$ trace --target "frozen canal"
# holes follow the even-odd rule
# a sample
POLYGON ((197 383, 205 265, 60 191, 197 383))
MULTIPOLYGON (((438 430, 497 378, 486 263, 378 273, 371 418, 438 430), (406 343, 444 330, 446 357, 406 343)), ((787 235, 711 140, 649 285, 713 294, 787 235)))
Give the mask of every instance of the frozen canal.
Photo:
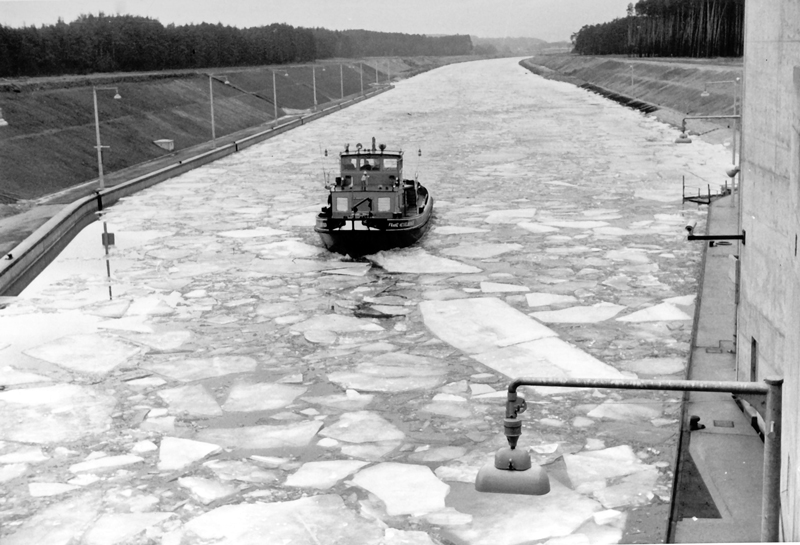
POLYGON ((508 58, 447 66, 399 83, 397 89, 131 197, 108 210, 103 220, 117 239, 110 252, 110 282, 100 242, 101 222, 89 227, 26 292, 0 309, 0 540, 5 545, 153 543, 167 545, 222 544, 584 544, 655 539, 643 528, 664 523, 669 503, 679 408, 677 393, 529 389, 521 443, 550 474, 552 493, 538 497, 480 494, 472 489, 477 471, 505 441, 502 433, 505 387, 516 376, 680 378, 688 352, 701 248, 685 241, 684 224, 704 216, 681 200, 681 177, 718 186, 730 155, 721 145, 673 145, 677 130, 570 85, 537 78, 508 58), (406 178, 417 172, 436 199, 434 228, 419 246, 353 262, 325 252, 313 231, 314 215, 325 200, 322 176, 346 143, 370 143, 371 138, 406 151, 406 178))

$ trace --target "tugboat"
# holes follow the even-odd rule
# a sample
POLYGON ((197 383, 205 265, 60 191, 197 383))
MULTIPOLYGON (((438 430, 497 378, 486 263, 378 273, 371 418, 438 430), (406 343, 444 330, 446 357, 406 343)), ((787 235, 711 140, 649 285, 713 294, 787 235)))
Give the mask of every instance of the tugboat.
POLYGON ((335 183, 325 185, 329 190, 328 203, 317 216, 315 230, 328 250, 357 258, 384 250, 410 246, 419 240, 429 229, 433 208, 433 199, 426 188, 416 180, 403 179, 403 151, 387 151, 383 143, 376 149, 374 137, 371 149, 365 149, 357 143, 355 152, 350 152, 349 143, 339 155, 340 176, 335 177, 335 183))

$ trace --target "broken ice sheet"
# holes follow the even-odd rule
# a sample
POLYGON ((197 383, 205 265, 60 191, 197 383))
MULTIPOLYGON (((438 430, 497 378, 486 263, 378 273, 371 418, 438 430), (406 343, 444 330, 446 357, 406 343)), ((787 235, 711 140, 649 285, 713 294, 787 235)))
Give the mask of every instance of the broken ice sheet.
POLYGON ((111 413, 116 403, 115 398, 100 393, 95 389, 81 386, 60 384, 54 386, 13 390, 0 392, 0 439, 36 444, 65 443, 105 431, 111 427, 111 413))
POLYGON ((479 268, 461 263, 457 261, 432 255, 420 249, 401 250, 403 251, 382 252, 366 257, 373 263, 389 272, 398 273, 429 274, 470 273, 482 272, 479 268))
POLYGON ((162 471, 171 471, 181 469, 193 463, 221 450, 219 446, 215 444, 174 437, 163 437, 159 449, 159 456, 158 469, 162 471))
POLYGON ((214 480, 200 477, 184 477, 178 479, 178 485, 185 488, 189 489, 192 495, 197 498, 200 502, 206 505, 218 499, 224 498, 232 495, 239 491, 237 487, 214 480))
POLYGON ((294 545, 318 545, 322 543, 358 544, 379 543, 384 535, 383 526, 359 516, 347 507, 338 495, 318 495, 290 501, 244 503, 219 507, 189 521, 185 526, 187 532, 203 542, 212 542, 216 545, 262 545, 268 543, 282 543, 294 545))
POLYGON ((494 243, 478 244, 472 243, 470 244, 463 244, 456 247, 442 250, 443 254, 456 257, 478 259, 492 258, 510 252, 520 251, 524 246, 514 243, 494 243))
POLYGON ((368 464, 370 462, 354 460, 330 460, 326 461, 309 462, 304 464, 293 474, 288 477, 283 485, 288 486, 306 488, 313 488, 321 490, 327 490, 333 486, 338 482, 368 464))
POLYGON ((6 366, 1 368, 0 369, 0 385, 9 386, 38 382, 49 381, 48 377, 15 369, 10 366, 6 366))
POLYGON ((49 343, 27 350, 25 354, 66 368, 75 371, 91 374, 105 374, 135 355, 141 352, 140 348, 117 338, 96 334, 84 334, 63 337, 49 343))
POLYGON ((622 478, 618 484, 593 491, 592 496, 603 504, 604 508, 611 509, 625 507, 635 507, 650 504, 653 498, 652 490, 655 486, 660 473, 656 467, 648 466, 645 470, 631 474, 622 478))
POLYGON ((203 466, 211 469, 220 480, 225 481, 237 481, 253 483, 274 483, 279 479, 277 471, 266 470, 247 462, 239 460, 211 460, 203 464, 203 466))
POLYGON ((537 293, 530 293, 526 294, 526 299, 529 307, 537 307, 571 303, 577 301, 576 297, 569 295, 562 295, 550 293, 535 292, 537 293))
POLYGON ((520 292, 525 292, 530 291, 528 287, 521 285, 490 282, 480 282, 480 288, 483 293, 497 293, 520 292))
POLYGON ((369 360, 359 364, 351 371, 336 371, 328 374, 328 379, 347 388, 370 391, 391 392, 407 391, 433 388, 444 382, 447 370, 446 364, 431 358, 402 353, 394 352, 373 356, 369 360))
POLYGON ((172 513, 149 512, 151 513, 107 513, 102 515, 83 536, 82 542, 86 545, 112 545, 120 543, 128 543, 135 539, 138 535, 168 519, 176 515, 172 513))
POLYGON ((93 490, 74 496, 48 506, 38 511, 20 525, 17 530, 9 535, 4 536, 3 545, 26 545, 39 544, 68 545, 74 542, 74 537, 83 535, 96 518, 102 502, 101 497, 103 493, 99 490, 93 490))
POLYGON ((605 449, 580 452, 576 454, 565 454, 563 457, 571 483, 576 490, 580 490, 588 485, 592 489, 603 488, 606 480, 648 470, 653 467, 643 463, 628 444, 605 449))
POLYGON ((218 416, 222 415, 222 410, 214 398, 202 384, 195 384, 157 391, 158 396, 168 403, 170 414, 180 414, 185 413, 192 416, 218 416))
POLYGON ((304 332, 312 330, 317 330, 330 331, 344 333, 358 331, 382 331, 385 329, 378 324, 370 320, 337 314, 327 314, 315 316, 302 322, 294 324, 289 328, 293 331, 304 332))
POLYGON ((486 297, 456 300, 436 301, 422 301, 419 306, 426 326, 442 340, 468 353, 480 353, 494 348, 557 335, 554 331, 540 324, 497 298, 486 297))
POLYGON ((587 417, 598 419, 603 418, 613 420, 647 420, 656 418, 662 416, 663 408, 660 402, 648 399, 639 399, 632 398, 623 400, 610 399, 605 401, 601 404, 587 413, 587 417))
POLYGON ((306 446, 317 433, 323 424, 318 421, 307 421, 303 422, 272 426, 264 425, 230 428, 208 428, 199 430, 196 435, 197 440, 219 444, 226 447, 248 449, 265 449, 306 446))
POLYGON ((227 399, 221 408, 226 412, 247 412, 267 410, 272 410, 285 407, 293 402, 295 398, 305 393, 306 387, 272 383, 253 383, 240 381, 233 385, 227 399))
POLYGON ((326 426, 319 435, 350 443, 358 443, 392 441, 397 441, 405 438, 405 434, 388 421, 383 418, 377 413, 369 411, 359 411, 342 414, 336 423, 326 426))
POLYGON ((351 411, 363 409, 373 401, 374 394, 362 394, 355 390, 348 388, 344 394, 333 394, 326 396, 303 397, 301 399, 310 403, 318 404, 329 407, 342 410, 351 411))
POLYGON ((536 214, 536 208, 523 208, 521 209, 511 209, 491 211, 484 220, 486 223, 493 224, 514 224, 518 223, 522 220, 533 218, 536 214))
POLYGON ((388 516, 394 516, 406 514, 416 516, 422 515, 440 510, 445 507, 445 498, 451 488, 438 479, 427 466, 388 462, 384 462, 360 471, 353 477, 352 482, 358 486, 365 489, 379 497, 384 502, 388 516))
POLYGON ((242 373, 254 371, 257 365, 257 361, 249 356, 216 356, 208 359, 188 358, 178 358, 145 362, 140 367, 174 379, 187 382, 222 376, 229 374, 242 373))
POLYGON ((433 228, 433 232, 439 235, 451 235, 466 234, 483 233, 490 232, 486 229, 483 229, 470 227, 458 226, 449 226, 445 225, 439 226, 438 225, 433 228))
POLYGON ((472 516, 474 520, 469 524, 446 528, 445 533, 451 533, 463 542, 472 545, 523 544, 571 534, 592 517, 593 513, 602 509, 600 503, 574 492, 551 477, 551 490, 547 495, 535 496, 508 494, 489 494, 476 492, 472 484, 452 483, 452 492, 447 500, 447 505, 472 516))
POLYGON ((621 367, 639 375, 648 375, 652 376, 669 375, 680 373, 684 371, 686 364, 686 358, 682 357, 664 357, 662 358, 654 357, 652 358, 644 358, 633 360, 629 360, 620 362, 621 367))
POLYGON ((692 320, 692 317, 682 311, 675 306, 669 303, 662 303, 615 319, 624 322, 640 322, 663 321, 692 320))
POLYGON ((595 323, 607 320, 613 317, 627 307, 606 302, 601 302, 593 305, 570 307, 562 310, 534 312, 529 315, 536 319, 548 323, 595 323))

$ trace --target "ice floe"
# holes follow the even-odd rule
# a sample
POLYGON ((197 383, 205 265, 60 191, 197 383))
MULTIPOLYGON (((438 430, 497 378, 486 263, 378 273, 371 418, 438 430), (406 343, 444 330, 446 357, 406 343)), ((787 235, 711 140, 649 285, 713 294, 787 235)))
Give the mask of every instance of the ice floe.
POLYGON ((384 462, 359 471, 351 480, 354 484, 369 491, 382 500, 386 507, 386 511, 389 516, 406 515, 418 516, 437 511, 445 507, 445 499, 450 489, 448 485, 440 481, 427 466, 389 462, 384 462))

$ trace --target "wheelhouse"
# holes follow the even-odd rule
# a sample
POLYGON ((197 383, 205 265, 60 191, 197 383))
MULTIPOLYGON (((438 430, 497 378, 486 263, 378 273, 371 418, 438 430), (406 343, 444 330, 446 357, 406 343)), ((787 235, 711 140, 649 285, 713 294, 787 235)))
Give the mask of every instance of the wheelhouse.
POLYGON ((401 151, 364 151, 359 150, 354 153, 347 151, 340 154, 340 174, 331 190, 331 212, 333 218, 369 217, 374 218, 393 218, 401 215, 407 204, 404 195, 404 182, 402 176, 403 156, 401 151))

